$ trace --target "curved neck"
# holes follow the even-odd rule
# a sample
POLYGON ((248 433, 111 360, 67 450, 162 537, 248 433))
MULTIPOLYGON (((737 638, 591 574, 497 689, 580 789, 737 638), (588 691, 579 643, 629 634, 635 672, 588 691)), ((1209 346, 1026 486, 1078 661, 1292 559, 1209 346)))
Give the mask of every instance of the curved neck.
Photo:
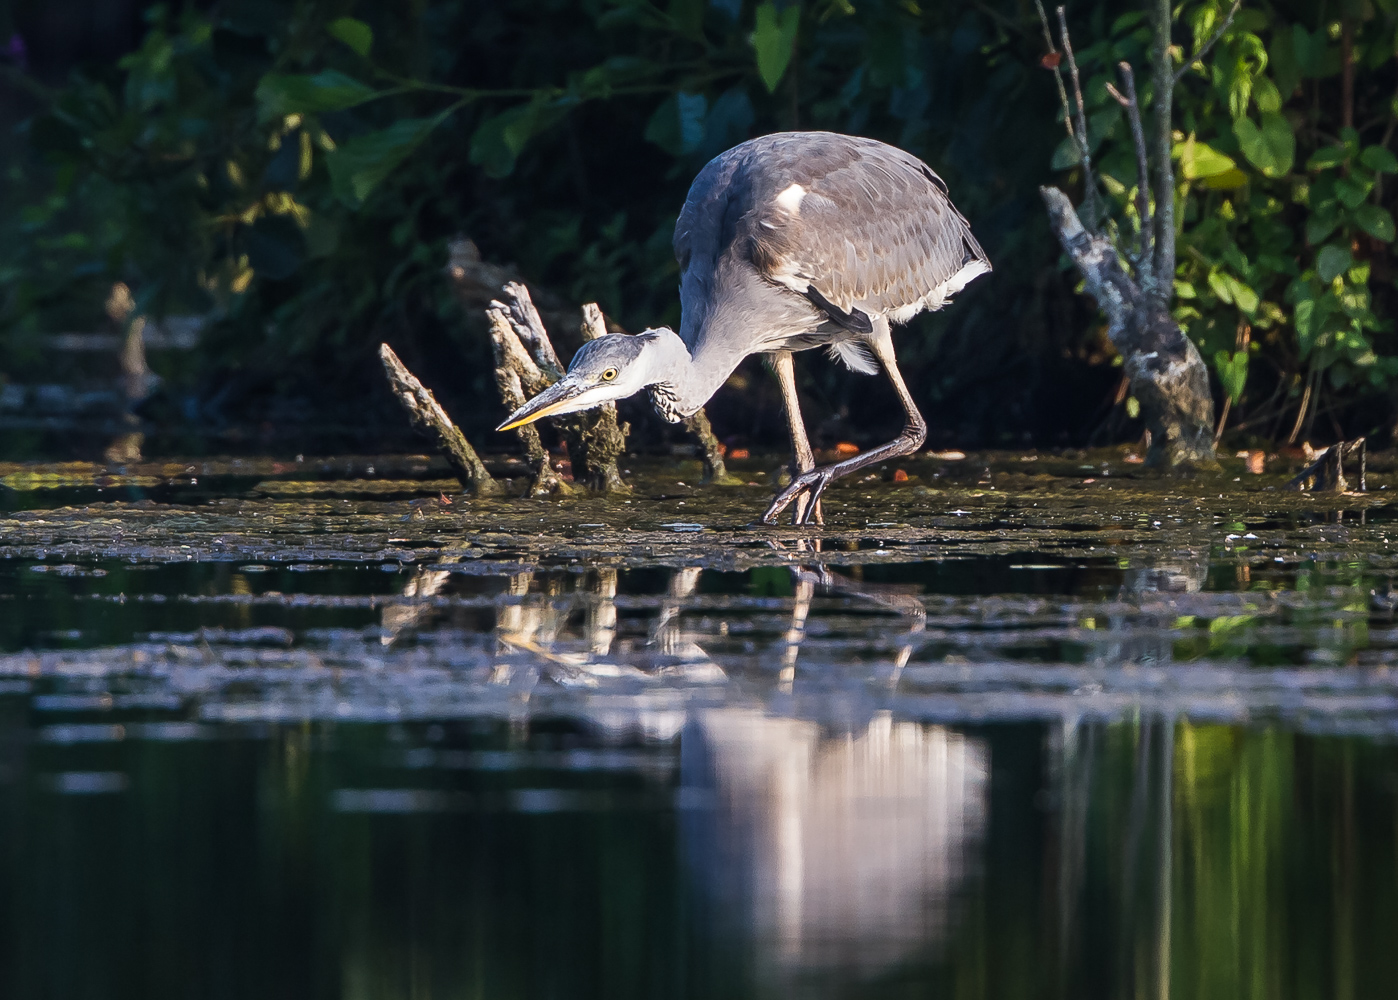
POLYGON ((723 352, 702 350, 702 340, 698 352, 693 354, 681 337, 667 328, 647 333, 654 338, 650 351, 654 353, 654 361, 648 366, 651 374, 649 385, 664 385, 667 394, 673 397, 677 410, 684 416, 690 416, 705 405, 741 361, 743 356, 726 357, 723 352))

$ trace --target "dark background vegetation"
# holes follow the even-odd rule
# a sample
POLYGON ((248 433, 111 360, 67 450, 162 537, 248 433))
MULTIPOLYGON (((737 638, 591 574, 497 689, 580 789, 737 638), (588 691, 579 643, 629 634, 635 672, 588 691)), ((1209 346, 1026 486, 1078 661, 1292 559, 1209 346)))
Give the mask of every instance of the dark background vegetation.
MULTIPOLYGON (((442 273, 448 239, 466 233, 486 255, 575 302, 593 299, 629 330, 679 321, 670 232, 690 180, 708 158, 747 137, 785 128, 821 128, 875 136, 916 152, 942 174, 996 266, 945 312, 917 319, 899 338, 900 356, 938 444, 1020 447, 1135 440, 1141 432, 1110 347, 1047 230, 1037 185, 1076 183, 1034 5, 1020 0, 829 0, 757 5, 748 0, 416 0, 400 3, 252 0, 148 6, 132 0, 0 3, 0 378, 22 385, 49 379, 45 334, 101 329, 111 283, 124 280, 149 316, 202 315, 209 321, 198 351, 152 353, 162 384, 138 411, 151 427, 179 430, 178 448, 220 447, 246 430, 361 447, 403 433, 374 354, 388 340, 480 444, 503 448, 484 323, 451 300, 442 273)), ((1176 101, 1181 219, 1179 314, 1217 372, 1239 440, 1285 441, 1293 426, 1315 440, 1386 431, 1393 421, 1392 205, 1398 184, 1384 182, 1395 117, 1395 0, 1249 0, 1219 46, 1181 84, 1176 101)), ((1068 9, 1087 85, 1091 137, 1115 213, 1129 226, 1134 166, 1120 112, 1104 90, 1117 58, 1148 65, 1149 38, 1137 2, 1081 0, 1068 9)), ((886 438, 900 421, 879 381, 844 372, 810 351, 799 364, 810 424, 819 442, 886 438)), ((762 446, 785 440, 771 379, 751 360, 709 408, 721 438, 762 446)), ((1180 62, 1214 29, 1228 3, 1184 3, 1174 39, 1180 62)), ((661 444, 665 430, 633 404, 638 444, 661 444)))

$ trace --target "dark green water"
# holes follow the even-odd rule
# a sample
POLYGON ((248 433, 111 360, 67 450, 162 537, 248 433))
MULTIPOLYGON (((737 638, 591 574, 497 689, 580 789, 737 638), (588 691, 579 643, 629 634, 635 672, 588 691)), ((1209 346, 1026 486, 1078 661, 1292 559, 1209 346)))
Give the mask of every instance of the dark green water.
POLYGON ((825 532, 759 531, 745 526, 766 488, 722 492, 645 479, 632 501, 439 502, 437 491, 395 484, 157 483, 10 480, 0 530, 0 984, 5 997, 434 997, 1383 997, 1398 983, 1398 687, 1392 514, 1383 498, 1298 497, 1228 475, 1181 486, 1061 468, 1033 477, 993 463, 967 477, 916 467, 911 487, 832 490, 825 532))

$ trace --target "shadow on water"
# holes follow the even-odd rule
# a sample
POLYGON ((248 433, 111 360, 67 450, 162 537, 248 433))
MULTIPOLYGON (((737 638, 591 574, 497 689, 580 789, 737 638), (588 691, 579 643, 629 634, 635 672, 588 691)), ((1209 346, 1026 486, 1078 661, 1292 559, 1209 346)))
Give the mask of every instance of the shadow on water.
POLYGON ((753 530, 747 523, 767 487, 697 491, 671 470, 646 470, 631 500, 479 501, 444 496, 426 464, 369 459, 259 467, 199 494, 168 494, 184 465, 120 503, 42 467, 11 469, 0 527, 0 891, 6 917, 0 963, 6 996, 569 997, 1103 997, 1375 997, 1398 975, 1398 751, 1393 519, 1382 494, 1321 500, 1278 493, 1274 479, 1159 484, 1098 463, 1025 476, 1011 460, 969 472, 912 466, 911 487, 867 482, 830 492, 825 531, 753 530))

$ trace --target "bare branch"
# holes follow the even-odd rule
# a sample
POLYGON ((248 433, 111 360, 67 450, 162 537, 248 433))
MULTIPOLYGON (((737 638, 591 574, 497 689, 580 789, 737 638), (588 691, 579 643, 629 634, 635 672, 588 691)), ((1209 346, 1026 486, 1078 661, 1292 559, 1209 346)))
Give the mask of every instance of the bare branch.
POLYGON ((1109 92, 1126 111, 1131 129, 1137 161, 1138 181, 1136 199, 1139 229, 1139 246, 1135 263, 1142 289, 1148 293, 1152 293, 1154 283, 1152 225, 1149 190, 1150 183, 1147 152, 1132 68, 1125 60, 1117 64, 1126 94, 1122 95, 1111 84, 1107 85, 1109 92))
POLYGON ((1173 74, 1172 83, 1178 83, 1193 65, 1201 62, 1211 49, 1222 37, 1230 27, 1241 5, 1242 0, 1234 0, 1232 6, 1222 22, 1205 44, 1173 74))
POLYGON ((1053 42, 1049 23, 1041 0, 1034 0, 1040 19, 1046 45, 1048 50, 1044 58, 1044 66, 1052 70, 1057 87, 1063 114, 1063 121, 1068 137, 1076 142, 1067 93, 1059 69, 1060 56, 1053 42))
POLYGON ((1091 166, 1091 159, 1085 115, 1085 109, 1078 68, 1075 59, 1067 26, 1065 8, 1060 5, 1056 10, 1060 31, 1060 39, 1068 64, 1073 86, 1076 109, 1077 144, 1084 173, 1084 208, 1088 227, 1095 230, 1101 219, 1098 204, 1098 196, 1091 166))
POLYGON ((1173 141, 1172 109, 1175 78, 1170 56, 1170 44, 1172 21, 1172 0, 1155 0, 1152 16, 1155 45, 1152 76, 1155 111, 1154 147, 1156 176, 1155 192, 1156 248, 1154 271, 1156 278, 1155 298, 1162 306, 1167 305, 1173 295, 1175 264, 1174 177, 1171 157, 1173 141))

